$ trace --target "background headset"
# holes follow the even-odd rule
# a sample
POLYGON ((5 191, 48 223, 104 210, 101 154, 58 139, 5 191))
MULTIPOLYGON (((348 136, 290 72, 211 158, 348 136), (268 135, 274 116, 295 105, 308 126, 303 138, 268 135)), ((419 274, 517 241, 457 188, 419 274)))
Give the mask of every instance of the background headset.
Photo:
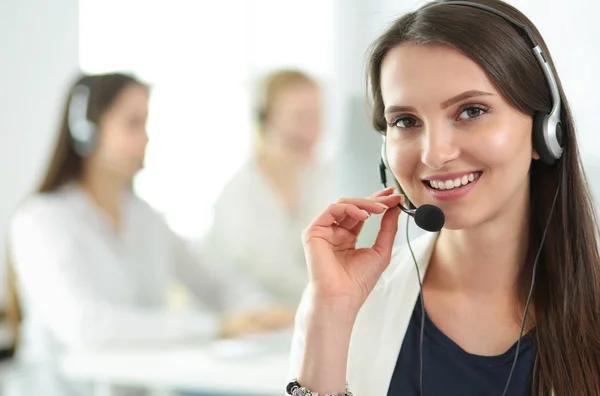
POLYGON ((89 120, 88 115, 90 96, 90 86, 80 81, 72 90, 68 107, 68 114, 67 118, 69 133, 72 143, 74 151, 79 155, 83 157, 89 156, 96 144, 98 132, 96 123, 89 120))
MULTIPOLYGON (((552 98, 552 107, 549 113, 535 112, 533 116, 532 138, 533 146, 544 164, 552 165, 562 157, 565 141, 565 134, 561 121, 561 100, 556 79, 545 55, 533 36, 528 26, 520 22, 500 11, 486 5, 465 1, 447 1, 433 4, 427 7, 446 5, 464 6, 480 9, 496 15, 502 18, 520 31, 524 38, 528 40, 532 50, 545 75, 552 98)), ((522 338, 535 282, 537 267, 538 262, 558 196, 560 183, 559 183, 555 192, 551 208, 533 264, 531 283, 521 324, 519 337, 512 366, 508 376, 502 396, 507 394, 512 377, 518 358, 522 338)), ((431 205, 423 205, 415 209, 409 209, 401 204, 397 205, 406 213, 414 217, 417 225, 427 231, 438 231, 444 226, 444 214, 438 207, 431 205), (427 208, 425 213, 419 211, 423 208, 427 208)), ((423 396, 423 345, 425 312, 420 271, 408 236, 409 224, 407 218, 406 229, 406 240, 416 268, 420 289, 419 297, 421 301, 421 322, 419 346, 420 368, 420 395, 423 396)), ((389 168, 386 150, 386 136, 383 134, 383 138, 379 168, 381 182, 386 188, 386 168, 389 168)), ((400 188, 399 184, 394 177, 396 184, 400 188)))
MULTIPOLYGON (((500 11, 486 5, 465 1, 449 1, 440 3, 435 3, 429 6, 451 5, 472 7, 486 11, 499 16, 518 29, 529 43, 532 51, 543 71, 549 88, 552 100, 552 107, 549 113, 538 111, 533 114, 532 138, 533 146, 543 163, 551 165, 561 158, 565 141, 565 134, 561 121, 561 101, 557 82, 548 61, 541 48, 533 36, 528 26, 520 22, 500 11)), ((443 227, 445 220, 443 212, 436 206, 427 204, 415 209, 410 209, 400 204, 399 207, 406 213, 414 217, 416 225, 427 231, 436 232, 443 227)), ((386 150, 386 136, 382 135, 381 157, 379 163, 380 180, 383 186, 387 188, 387 180, 386 171, 389 167, 386 150)), ((396 185, 400 188, 399 182, 394 178, 396 185)))

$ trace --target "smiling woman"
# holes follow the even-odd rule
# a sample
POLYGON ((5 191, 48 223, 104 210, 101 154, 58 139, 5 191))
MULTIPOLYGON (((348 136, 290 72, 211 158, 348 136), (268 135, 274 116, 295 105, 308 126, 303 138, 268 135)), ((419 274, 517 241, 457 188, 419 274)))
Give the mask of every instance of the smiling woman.
POLYGON ((299 377, 288 385, 288 394, 301 394, 301 386, 314 392, 344 395, 347 385, 358 395, 382 396, 411 395, 600 395, 600 265, 594 211, 581 166, 571 112, 547 47, 531 20, 513 7, 499 0, 434 1, 398 19, 373 44, 369 62, 369 79, 373 103, 373 125, 384 137, 383 154, 409 206, 437 205, 445 214, 444 228, 392 252, 402 197, 388 188, 367 198, 343 198, 328 207, 305 231, 304 242, 311 280, 297 315, 290 375, 299 377), (369 213, 383 214, 378 238, 372 248, 356 249, 357 237, 369 213))

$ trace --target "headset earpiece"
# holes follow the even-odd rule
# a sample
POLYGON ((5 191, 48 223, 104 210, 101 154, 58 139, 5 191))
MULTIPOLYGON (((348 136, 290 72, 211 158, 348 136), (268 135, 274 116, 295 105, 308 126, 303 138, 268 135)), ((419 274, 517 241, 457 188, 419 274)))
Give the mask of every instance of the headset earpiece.
POLYGON ((74 151, 79 155, 83 157, 89 156, 96 146, 97 136, 97 128, 96 124, 88 119, 88 113, 90 93, 90 89, 87 85, 79 84, 73 88, 68 109, 68 127, 74 151))
POLYGON ((561 156, 563 151, 565 136, 561 122, 553 121, 551 116, 545 114, 540 112, 536 112, 533 117, 533 147, 539 155, 541 160, 544 164, 551 165, 555 163, 561 156))
POLYGON ((562 126, 561 121, 561 99, 557 80, 548 62, 548 56, 544 55, 541 47, 537 42, 529 27, 525 24, 494 8, 484 4, 475 3, 470 1, 446 1, 442 3, 436 3, 430 6, 440 5, 449 6, 449 5, 470 7, 480 9, 496 15, 503 19, 521 31, 525 39, 529 42, 531 49, 543 72, 547 82, 552 101, 552 108, 548 114, 536 112, 533 117, 533 126, 532 135, 533 147, 538 153, 542 162, 546 164, 551 165, 561 158, 566 140, 566 132, 562 126))

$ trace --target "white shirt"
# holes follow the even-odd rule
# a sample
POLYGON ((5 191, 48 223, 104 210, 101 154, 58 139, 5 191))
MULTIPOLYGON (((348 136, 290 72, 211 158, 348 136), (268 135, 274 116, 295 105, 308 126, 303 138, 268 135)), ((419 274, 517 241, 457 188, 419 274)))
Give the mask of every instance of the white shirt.
POLYGON ((228 278, 209 263, 201 263, 190 253, 185 244, 169 228, 160 216, 134 194, 126 194, 122 206, 122 228, 117 232, 112 228, 106 216, 76 184, 68 184, 55 192, 32 197, 21 206, 12 219, 10 231, 10 253, 17 277, 24 319, 22 324, 18 358, 26 366, 44 366, 44 376, 56 383, 58 394, 67 394, 66 386, 55 371, 58 359, 65 348, 90 347, 137 343, 164 343, 185 339, 209 340, 217 335, 219 323, 218 313, 246 308, 264 302, 259 294, 232 278, 228 278), (170 312, 163 309, 169 284, 176 277, 183 281, 209 311, 170 312))
POLYGON ((302 232, 331 201, 330 180, 329 169, 322 164, 310 166, 303 174, 300 180, 301 186, 297 209, 291 214, 278 195, 272 183, 263 172, 255 160, 251 158, 225 187, 215 205, 213 224, 202 243, 201 251, 213 262, 217 262, 252 282, 266 292, 272 300, 280 304, 296 308, 307 284, 308 278, 301 236, 302 232))

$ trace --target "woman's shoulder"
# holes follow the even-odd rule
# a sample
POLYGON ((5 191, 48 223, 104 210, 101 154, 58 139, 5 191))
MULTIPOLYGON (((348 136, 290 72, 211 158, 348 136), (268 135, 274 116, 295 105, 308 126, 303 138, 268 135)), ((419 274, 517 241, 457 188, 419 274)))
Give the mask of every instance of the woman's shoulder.
POLYGON ((11 223, 17 223, 28 222, 50 218, 58 216, 71 205, 68 192, 61 189, 53 192, 35 193, 22 200, 13 213, 11 217, 11 223))
POLYGON ((8 235, 11 246, 28 246, 31 240, 37 238, 62 238, 65 233, 72 233, 71 228, 69 225, 73 216, 69 215, 69 208, 73 206, 73 202, 66 193, 62 191, 38 193, 32 194, 21 201, 11 215, 8 224, 8 235))

